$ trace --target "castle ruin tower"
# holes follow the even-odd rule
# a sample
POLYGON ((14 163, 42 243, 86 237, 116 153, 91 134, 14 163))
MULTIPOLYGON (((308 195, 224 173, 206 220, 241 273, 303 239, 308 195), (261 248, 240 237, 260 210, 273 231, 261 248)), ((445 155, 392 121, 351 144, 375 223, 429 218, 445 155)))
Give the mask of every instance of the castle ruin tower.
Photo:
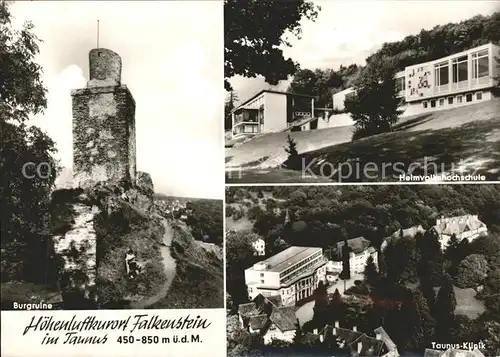
POLYGON ((100 48, 89 51, 89 80, 85 88, 72 90, 73 134, 73 182, 76 187, 89 187, 98 182, 109 184, 135 183, 136 177, 135 102, 132 95, 126 86, 121 84, 121 77, 122 61, 119 55, 109 49, 100 48))

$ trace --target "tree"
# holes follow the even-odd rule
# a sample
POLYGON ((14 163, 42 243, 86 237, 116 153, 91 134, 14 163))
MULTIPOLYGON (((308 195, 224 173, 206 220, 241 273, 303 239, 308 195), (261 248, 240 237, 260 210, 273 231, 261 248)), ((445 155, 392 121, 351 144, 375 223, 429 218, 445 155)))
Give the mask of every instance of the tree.
POLYGON ((343 245, 341 249, 342 253, 342 270, 340 274, 339 273, 339 278, 343 280, 348 280, 351 278, 350 265, 350 253, 351 251, 349 246, 348 245, 347 240, 345 240, 343 245))
POLYGON ((343 316, 344 305, 342 297, 338 289, 335 289, 335 291, 329 303, 328 309, 329 311, 328 317, 331 322, 330 323, 341 320, 343 316))
POLYGON ((11 280, 22 280, 35 283, 50 284, 56 281, 47 281, 47 271, 52 270, 52 263, 47 254, 55 251, 50 236, 50 196, 59 167, 53 156, 56 152, 55 143, 37 127, 26 125, 30 116, 41 114, 46 107, 46 90, 42 82, 42 68, 34 61, 39 52, 38 45, 40 41, 33 32, 34 27, 29 21, 20 29, 13 28, 11 17, 7 3, 2 1, 0 5, 0 65, 1 69, 0 82, 0 175, 0 196, 2 200, 2 222, 0 229, 2 256, 2 281, 11 280), (36 168, 24 165, 28 163, 43 164, 42 175, 32 175, 36 168))
POLYGON ((364 276, 367 283, 373 286, 375 286, 377 283, 379 279, 379 274, 377 268, 377 267, 372 256, 370 256, 367 260, 364 272, 364 276))
POLYGON ((236 107, 235 104, 239 99, 239 98, 237 94, 234 90, 230 90, 226 98, 224 110, 224 115, 225 119, 224 130, 231 130, 232 128, 232 118, 231 111, 236 107))
POLYGON ((281 46, 291 46, 288 36, 290 34, 300 39, 301 35, 301 20, 306 19, 313 21, 317 18, 320 8, 309 1, 302 0, 278 1, 272 1, 250 0, 243 2, 235 0, 224 0, 224 85, 226 90, 232 89, 228 79, 236 75, 241 75, 247 77, 255 77, 262 74, 268 84, 275 85, 281 80, 285 79, 296 71, 299 65, 290 58, 285 60, 281 46))
POLYGON ((296 329, 295 334, 293 338, 293 344, 296 345, 301 345, 303 344, 304 334, 300 326, 300 323, 298 319, 297 318, 296 325, 296 329))
POLYGON ((333 92, 337 89, 343 89, 344 82, 341 74, 333 70, 329 69, 324 70, 320 69, 311 70, 309 69, 299 69, 294 75, 292 80, 288 88, 288 91, 294 93, 310 95, 318 98, 314 105, 317 107, 333 107, 332 98, 333 92))
POLYGON ((423 235, 419 235, 416 239, 418 247, 420 251, 420 258, 418 264, 418 271, 421 282, 430 284, 432 286, 439 286, 442 282, 444 271, 444 259, 438 239, 438 236, 429 230, 423 235))
POLYGON ((402 111, 398 108, 402 100, 398 97, 394 78, 396 71, 395 64, 393 60, 389 58, 381 58, 373 61, 362 70, 354 85, 355 93, 346 99, 345 104, 346 111, 349 112, 355 123, 355 128, 353 139, 357 139, 386 132, 390 132, 402 111))
POLYGON ((313 317, 312 319, 314 327, 320 329, 324 327, 328 322, 328 307, 329 301, 327 289, 323 282, 320 282, 314 292, 314 296, 315 302, 313 309, 313 317))
POLYGON ((459 265, 457 269, 457 275, 455 279, 456 285, 461 288, 475 288, 483 283, 488 274, 489 269, 487 260, 483 255, 477 254, 471 254, 464 259, 459 265))
POLYGON ((448 277, 443 283, 438 293, 435 304, 434 313, 434 317, 436 318, 438 331, 437 333, 440 338, 445 339, 449 337, 449 330, 454 318, 454 313, 457 303, 453 286, 450 279, 448 277))
POLYGON ((245 279, 243 273, 245 269, 253 265, 258 259, 258 258, 254 256, 254 250, 252 244, 253 240, 258 237, 255 233, 236 232, 232 232, 226 236, 226 290, 232 297, 234 305, 242 302, 246 302, 248 299, 247 289, 245 285, 245 279))
POLYGON ((298 153, 296 141, 289 135, 287 137, 287 145, 285 148, 285 150, 288 155, 288 157, 284 164, 288 169, 295 170, 300 170, 302 169, 302 165, 301 158, 298 153))

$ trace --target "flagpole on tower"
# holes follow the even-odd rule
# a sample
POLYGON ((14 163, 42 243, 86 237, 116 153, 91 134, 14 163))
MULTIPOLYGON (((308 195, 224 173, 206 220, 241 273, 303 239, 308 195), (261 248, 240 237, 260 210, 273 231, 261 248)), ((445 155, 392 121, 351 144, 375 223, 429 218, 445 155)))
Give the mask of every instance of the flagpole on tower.
POLYGON ((99 48, 99 20, 97 20, 97 48, 99 48))

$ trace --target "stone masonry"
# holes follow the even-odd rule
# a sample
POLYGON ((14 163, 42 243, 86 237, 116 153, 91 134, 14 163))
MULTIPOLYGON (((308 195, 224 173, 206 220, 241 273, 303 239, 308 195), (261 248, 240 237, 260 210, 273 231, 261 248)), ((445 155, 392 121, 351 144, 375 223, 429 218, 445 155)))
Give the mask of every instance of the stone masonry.
POLYGON ((94 228, 94 217, 100 212, 97 206, 90 206, 78 203, 73 205, 75 216, 74 222, 70 230, 63 235, 54 236, 53 239, 56 252, 62 255, 65 262, 64 269, 66 271, 79 270, 85 273, 88 278, 88 282, 90 286, 94 285, 96 274, 96 234, 94 228), (71 247, 82 253, 76 259, 71 254, 71 247))
POLYGON ((88 187, 98 182, 117 184, 125 182, 135 183, 136 177, 135 105, 132 94, 126 86, 121 84, 121 71, 122 63, 119 55, 110 50, 101 48, 91 50, 89 54, 90 78, 85 88, 72 90, 73 122, 73 182, 76 187, 88 187))

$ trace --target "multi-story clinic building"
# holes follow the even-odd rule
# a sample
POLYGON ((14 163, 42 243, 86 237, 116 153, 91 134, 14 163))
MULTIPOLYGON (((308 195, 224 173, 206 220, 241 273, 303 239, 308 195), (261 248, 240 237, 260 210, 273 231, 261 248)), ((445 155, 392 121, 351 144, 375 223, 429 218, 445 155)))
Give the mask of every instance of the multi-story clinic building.
POLYGON ((310 247, 301 247, 293 246, 263 261, 257 263, 245 270, 245 280, 248 290, 249 298, 253 300, 259 293, 266 297, 280 295, 283 305, 292 305, 296 302, 313 294, 320 281, 325 281, 326 277, 326 259, 323 254, 322 248, 310 247))
POLYGON ((287 129, 291 123, 301 119, 311 117, 314 112, 314 97, 310 96, 269 90, 262 90, 255 95, 238 106, 231 112, 232 118, 232 137, 251 136, 266 132, 277 132, 287 129))
MULTIPOLYGON (((403 71, 397 73, 395 79, 399 95, 404 98, 404 116, 414 115, 463 106, 491 99, 499 94, 495 88, 499 82, 495 80, 500 74, 495 58, 500 55, 500 47, 491 43, 435 60, 406 67, 403 71)), ((354 88, 349 88, 333 95, 334 108, 338 110, 345 110, 344 103, 345 99, 354 93, 354 88)))

